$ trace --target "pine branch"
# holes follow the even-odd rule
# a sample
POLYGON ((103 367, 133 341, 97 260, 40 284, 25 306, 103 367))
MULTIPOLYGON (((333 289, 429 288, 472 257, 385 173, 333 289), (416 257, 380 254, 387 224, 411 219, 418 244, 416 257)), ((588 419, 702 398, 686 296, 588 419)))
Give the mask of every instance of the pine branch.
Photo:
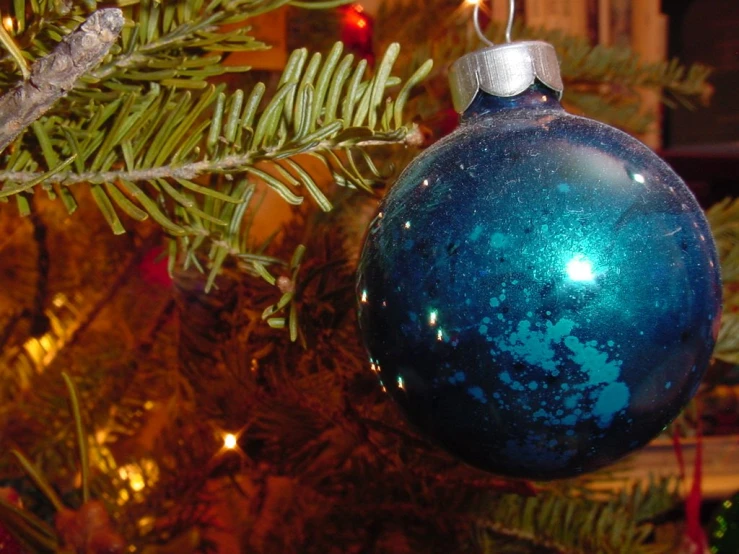
POLYGON ((238 51, 267 50, 268 46, 248 35, 250 28, 246 26, 229 32, 219 32, 219 25, 249 18, 262 3, 230 2, 215 8, 219 2, 180 4, 142 1, 126 10, 126 15, 136 22, 132 27, 124 31, 120 53, 90 74, 90 86, 98 89, 109 81, 122 84, 126 81, 142 84, 155 80, 164 85, 175 84, 182 86, 196 87, 208 77, 234 71, 242 71, 249 68, 229 68, 220 64, 222 57, 219 53, 238 51), (203 51, 214 53, 203 57, 203 51))
MULTIPOLYGON (((194 179, 205 174, 222 173, 241 171, 259 161, 285 158, 280 150, 261 154, 253 153, 226 156, 218 160, 206 160, 178 165, 167 165, 144 169, 96 172, 92 171, 77 173, 69 171, 61 171, 49 176, 44 182, 45 185, 59 185, 68 187, 85 183, 112 183, 117 181, 146 182, 162 179, 194 179)), ((0 171, 0 181, 19 183, 14 187, 6 187, 0 190, 0 198, 11 196, 38 186, 38 172, 22 171, 0 171)), ((382 146, 399 142, 396 135, 390 135, 384 140, 380 138, 352 143, 351 141, 341 142, 326 140, 312 144, 310 149, 305 149, 301 153, 349 147, 350 146, 360 148, 371 146, 382 146)), ((406 133, 400 142, 411 145, 416 144, 419 139, 419 131, 414 127, 411 132, 406 133)))
POLYGON ((105 9, 93 13, 77 30, 66 36, 50 54, 37 60, 31 68, 29 78, 0 98, 0 150, 4 149, 17 135, 44 114, 54 104, 71 90, 80 77, 99 64, 119 36, 123 23, 122 12, 117 9, 105 9))
MULTIPOLYGON (((211 264, 208 289, 228 256, 246 254, 248 229, 242 226, 256 182, 262 182, 294 206, 303 202, 302 186, 324 212, 333 206, 297 155, 309 155, 320 160, 337 184, 369 190, 382 176, 365 150, 374 146, 416 142, 421 133, 403 123, 402 111, 411 89, 431 70, 431 62, 424 64, 404 85, 393 100, 385 90, 402 82, 390 74, 400 47, 391 45, 373 77, 365 78, 366 61, 354 65, 351 53, 342 57, 342 45, 338 42, 325 59, 318 53, 309 58, 305 48, 293 52, 273 98, 259 111, 266 86, 257 83, 248 94, 240 89, 227 96, 222 87, 210 86, 200 93, 153 85, 147 95, 128 93, 109 103, 93 104, 92 112, 67 121, 51 115, 34 124, 33 130, 45 162, 54 172, 44 172, 33 155, 36 145, 27 137, 10 156, 0 178, 5 184, 0 191, 0 199, 11 197, 22 200, 40 186, 60 196, 70 213, 77 206, 71 189, 87 186, 115 233, 125 232, 118 210, 137 220, 152 218, 171 235, 183 238, 171 252, 185 251, 185 266, 197 262, 198 252, 205 247, 211 264), (207 185, 204 177, 215 174, 224 177, 207 185), (74 163, 74 171, 62 169, 60 160, 74 163)), ((290 322, 294 337, 297 328, 290 322)))
POLYGON ((732 364, 739 363, 739 291, 736 286, 739 281, 739 199, 726 198, 711 207, 706 213, 717 248, 721 263, 722 282, 724 286, 723 311, 721 323, 721 327, 713 354, 715 358, 732 364))
MULTIPOLYGON (((252 17, 290 3, 286 0, 189 0, 185 2, 161 2, 157 0, 127 0, 121 3, 125 19, 130 22, 122 29, 120 45, 115 45, 101 66, 87 75, 70 95, 76 100, 59 107, 54 112, 66 117, 70 111, 78 112, 90 98, 100 101, 112 101, 122 92, 138 91, 152 83, 198 90, 206 87, 208 78, 226 73, 247 71, 249 67, 227 66, 221 63, 226 53, 270 49, 268 45, 250 36, 251 27, 243 25, 228 31, 222 30, 223 25, 243 22, 252 17)), ((22 48, 22 58, 32 61, 47 54, 51 46, 83 19, 93 2, 50 2, 13 3, 16 27, 13 37, 0 35, 0 41, 22 48)), ((0 66, 7 65, 7 72, 0 71, 0 88, 10 86, 17 66, 11 68, 6 61, 0 59, 0 66)), ((312 1, 298 3, 302 9, 324 9, 326 2, 312 1)), ((339 6, 346 1, 331 2, 339 6)))
POLYGON ((648 542, 653 526, 647 520, 673 507, 677 498, 673 479, 663 479, 637 485, 605 500, 596 500, 587 490, 578 495, 569 482, 570 488, 566 494, 553 488, 541 490, 536 496, 526 497, 515 495, 504 495, 492 498, 487 509, 481 510, 486 516, 477 518, 478 539, 485 552, 496 550, 484 546, 495 542, 490 534, 511 537, 532 545, 532 553, 545 549, 564 554, 586 554, 597 551, 628 554, 656 552, 648 542))
MULTIPOLYGON (((367 76, 367 64, 343 53, 339 43, 325 57, 300 49, 292 54, 274 96, 263 104, 266 87, 260 83, 248 91, 227 92, 206 82, 207 77, 242 68, 228 68, 221 64, 222 52, 265 48, 250 36, 248 26, 225 32, 220 27, 284 5, 286 0, 234 0, 225 4, 218 0, 193 0, 176 4, 144 0, 126 3, 124 14, 134 22, 123 28, 121 41, 98 69, 84 76, 66 100, 56 105, 17 141, 0 171, 0 202, 14 197, 23 216, 31 212, 29 198, 40 186, 51 198, 60 198, 70 214, 78 208, 75 196, 81 188, 88 189, 115 234, 126 232, 119 213, 139 221, 151 218, 178 241, 169 243, 171 259, 183 251, 185 267, 193 264, 205 271, 199 258, 203 252, 209 265, 208 289, 228 257, 240 256, 252 274, 267 276, 264 264, 248 257, 254 254, 248 241, 248 217, 255 209, 250 203, 256 184, 263 183, 292 205, 302 204, 306 192, 324 212, 333 208, 331 201, 305 166, 306 154, 321 161, 333 180, 342 187, 371 189, 383 177, 365 150, 369 147, 419 142, 420 132, 404 124, 402 111, 412 89, 431 69, 430 61, 421 66, 394 98, 387 98, 387 89, 402 83, 390 73, 400 48, 391 44, 373 76, 367 76)), ((84 6, 34 2, 28 12, 16 2, 16 38, 30 60, 43 56, 53 41, 70 34, 69 26, 82 17, 84 6)), ((297 338, 295 304, 288 301, 289 318, 271 317, 270 326, 284 322, 297 338)), ((309 2, 300 7, 326 7, 320 2, 309 2)))
POLYGON ((561 31, 520 27, 521 39, 545 40, 554 44, 561 58, 561 68, 563 79, 573 87, 585 83, 597 89, 599 85, 620 87, 621 96, 626 91, 623 87, 645 87, 662 90, 666 94, 689 105, 692 100, 699 100, 706 94, 706 81, 711 72, 710 68, 699 64, 684 66, 677 60, 654 62, 646 62, 630 49, 592 45, 585 38, 568 36, 561 31))

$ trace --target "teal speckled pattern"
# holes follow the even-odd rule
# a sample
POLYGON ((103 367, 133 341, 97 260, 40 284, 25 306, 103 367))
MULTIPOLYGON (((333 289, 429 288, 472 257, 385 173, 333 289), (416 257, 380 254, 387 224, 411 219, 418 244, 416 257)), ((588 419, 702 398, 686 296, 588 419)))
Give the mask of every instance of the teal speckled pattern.
POLYGON ((368 233, 358 270, 357 289, 360 327, 372 367, 412 423, 445 448, 468 463, 501 475, 542 480, 569 477, 599 468, 646 444, 668 424, 695 393, 711 355, 719 324, 721 291, 717 256, 707 222, 693 196, 673 171, 644 145, 609 126, 565 113, 549 90, 537 84, 519 97, 504 100, 480 93, 458 130, 423 153, 406 169, 382 203, 368 233))

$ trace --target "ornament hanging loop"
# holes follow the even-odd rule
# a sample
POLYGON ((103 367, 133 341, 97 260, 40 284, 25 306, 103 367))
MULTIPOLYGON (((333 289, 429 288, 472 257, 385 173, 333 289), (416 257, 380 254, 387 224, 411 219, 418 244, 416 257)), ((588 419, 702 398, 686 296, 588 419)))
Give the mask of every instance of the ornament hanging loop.
MULTIPOLYGON (((494 43, 487 38, 483 33, 481 29, 479 19, 480 5, 483 0, 477 0, 475 3, 473 13, 473 21, 476 32, 481 41, 490 46, 494 46, 494 43)), ((508 16, 505 34, 505 39, 507 43, 511 43, 511 34, 515 12, 515 0, 509 0, 508 16)))

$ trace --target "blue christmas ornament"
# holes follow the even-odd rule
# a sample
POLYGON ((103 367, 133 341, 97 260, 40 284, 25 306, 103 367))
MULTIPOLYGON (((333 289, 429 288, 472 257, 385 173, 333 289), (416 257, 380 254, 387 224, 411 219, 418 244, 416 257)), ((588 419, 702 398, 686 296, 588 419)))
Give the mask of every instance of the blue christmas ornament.
POLYGON ((601 123, 564 112, 559 103, 561 84, 554 48, 544 42, 521 42, 485 49, 463 57, 453 66, 452 84, 456 106, 463 112, 461 127, 414 159, 385 198, 369 230, 359 265, 357 287, 360 326, 372 369, 412 423, 444 448, 471 465, 502 475, 541 480, 571 477, 606 465, 651 441, 680 411, 696 391, 710 359, 719 326, 721 291, 718 261, 709 226, 695 198, 669 166, 633 137, 601 123))

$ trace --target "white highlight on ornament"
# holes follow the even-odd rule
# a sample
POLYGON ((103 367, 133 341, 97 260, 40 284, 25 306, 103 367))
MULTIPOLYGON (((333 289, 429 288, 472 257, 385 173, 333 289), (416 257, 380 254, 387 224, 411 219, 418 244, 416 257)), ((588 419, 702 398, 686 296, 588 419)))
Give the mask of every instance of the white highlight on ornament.
POLYGON ((572 281, 581 282, 590 282, 594 280, 594 276, 591 262, 578 253, 567 263, 566 270, 568 276, 572 281))
POLYGON ((642 174, 636 173, 633 176, 633 180, 638 183, 640 184, 644 184, 646 182, 645 178, 642 174))
POLYGON ((231 450, 235 449, 237 445, 237 436, 231 433, 224 434, 224 448, 231 450))

